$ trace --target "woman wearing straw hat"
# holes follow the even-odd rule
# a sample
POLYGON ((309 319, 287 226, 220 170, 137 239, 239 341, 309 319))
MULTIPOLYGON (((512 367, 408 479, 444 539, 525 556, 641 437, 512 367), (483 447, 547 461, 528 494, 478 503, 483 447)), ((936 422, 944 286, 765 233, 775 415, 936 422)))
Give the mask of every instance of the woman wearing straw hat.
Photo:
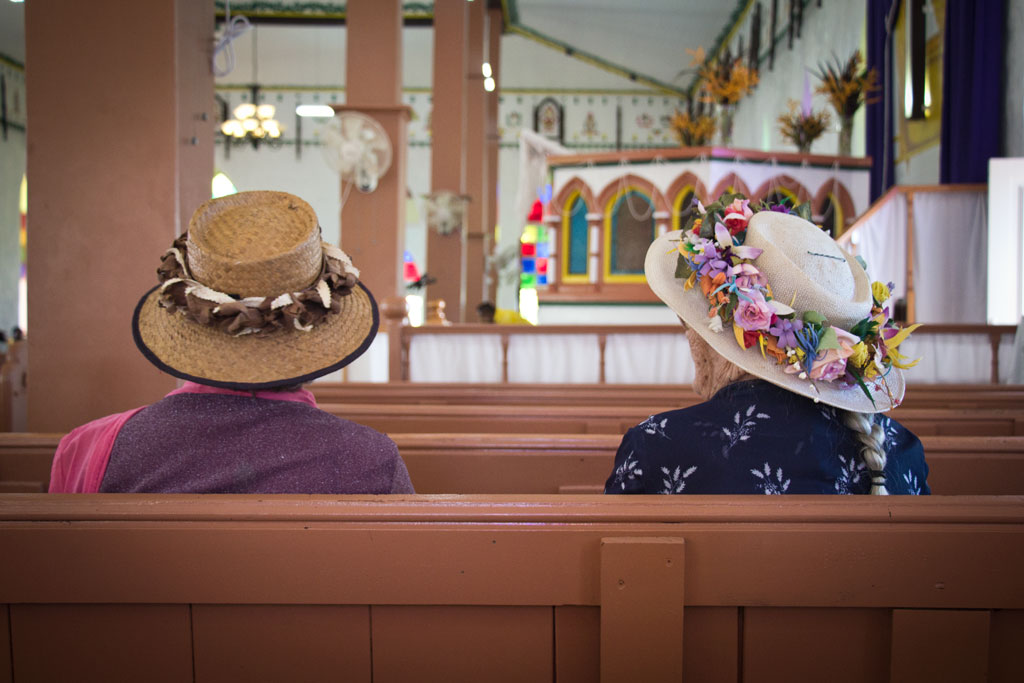
POLYGON ((828 235, 805 219, 777 209, 753 214, 746 199, 731 195, 697 211, 685 229, 660 236, 649 248, 644 269, 649 286, 684 322, 696 369, 694 388, 706 401, 696 406, 655 415, 625 433, 605 489, 607 493, 807 493, 927 494, 927 468, 919 439, 896 422, 879 414, 900 403, 905 387, 901 369, 911 366, 897 349, 914 327, 901 330, 889 319, 890 286, 870 282, 862 264, 844 253, 828 235))
POLYGON ((164 255, 157 271, 160 283, 141 298, 132 320, 134 338, 141 352, 158 368, 186 382, 153 405, 102 418, 75 429, 61 441, 53 462, 50 492, 391 493, 413 493, 408 474, 393 442, 383 434, 318 410, 313 396, 299 385, 343 367, 367 350, 378 329, 378 307, 346 253, 321 241, 318 221, 310 205, 289 193, 244 192, 205 202, 193 215, 188 229, 164 255))

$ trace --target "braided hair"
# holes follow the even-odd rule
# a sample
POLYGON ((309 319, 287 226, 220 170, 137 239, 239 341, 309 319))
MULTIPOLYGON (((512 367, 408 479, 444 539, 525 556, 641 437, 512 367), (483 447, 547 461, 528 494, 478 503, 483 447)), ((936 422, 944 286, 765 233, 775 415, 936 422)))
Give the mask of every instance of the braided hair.
POLYGON ((885 476, 884 471, 887 459, 885 447, 885 433, 883 427, 873 420, 873 415, 844 410, 839 412, 843 424, 853 431, 861 446, 860 453, 869 471, 872 483, 870 493, 874 495, 889 495, 885 483, 885 476))

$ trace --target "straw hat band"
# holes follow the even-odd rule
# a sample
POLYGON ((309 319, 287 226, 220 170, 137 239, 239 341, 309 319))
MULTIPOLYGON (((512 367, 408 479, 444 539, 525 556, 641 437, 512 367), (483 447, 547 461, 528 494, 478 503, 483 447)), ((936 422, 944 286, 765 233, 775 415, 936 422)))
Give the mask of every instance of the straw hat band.
POLYGON ((863 268, 851 257, 841 250, 832 238, 824 231, 809 231, 800 223, 770 212, 761 212, 751 218, 745 245, 764 250, 756 260, 757 267, 763 272, 772 274, 771 284, 774 298, 802 312, 810 310, 819 312, 833 325, 849 330, 859 321, 869 316, 872 305, 872 294, 869 280, 863 268))

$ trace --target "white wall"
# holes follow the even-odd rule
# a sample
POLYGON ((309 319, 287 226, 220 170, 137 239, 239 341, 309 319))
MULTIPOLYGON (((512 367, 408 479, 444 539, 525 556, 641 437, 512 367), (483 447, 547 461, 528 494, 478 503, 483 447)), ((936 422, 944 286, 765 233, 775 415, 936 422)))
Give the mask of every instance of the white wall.
MULTIPOLYGON (((776 120, 779 115, 788 112, 788 100, 801 101, 804 90, 804 72, 808 72, 812 89, 817 86, 816 72, 819 64, 839 58, 845 61, 858 47, 864 52, 866 24, 866 0, 832 0, 818 5, 810 2, 805 9, 801 37, 795 40, 791 51, 784 40, 777 44, 774 69, 770 70, 766 61, 761 66, 760 81, 755 91, 739 103, 734 121, 733 146, 768 151, 796 151, 796 147, 782 137, 776 120)), ((837 154, 839 121, 824 95, 813 95, 814 110, 827 109, 832 116, 832 127, 816 140, 812 147, 812 153, 837 154)), ((852 150, 853 156, 862 156, 864 152, 864 107, 855 115, 852 150)), ((768 14, 766 10, 761 52, 767 49, 768 14)), ((786 24, 782 19, 787 3, 780 3, 779 30, 786 24)))

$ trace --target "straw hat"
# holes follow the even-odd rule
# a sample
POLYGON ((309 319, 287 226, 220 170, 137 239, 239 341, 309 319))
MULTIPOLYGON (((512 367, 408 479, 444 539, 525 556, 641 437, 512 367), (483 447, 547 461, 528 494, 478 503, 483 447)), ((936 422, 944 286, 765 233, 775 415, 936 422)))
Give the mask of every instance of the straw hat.
MULTIPOLYGON (((832 326, 848 331, 858 322, 870 316, 873 303, 871 283, 863 267, 840 248, 833 239, 813 224, 794 215, 770 211, 753 214, 748 223, 744 245, 764 250, 753 262, 770 286, 775 300, 792 306, 798 319, 807 311, 816 311, 824 316, 832 326)), ((683 233, 675 230, 657 238, 649 248, 645 263, 646 278, 650 287, 676 314, 720 355, 749 373, 793 392, 842 409, 865 413, 883 412, 897 405, 904 395, 905 385, 902 371, 892 367, 882 381, 866 383, 874 402, 859 388, 840 381, 812 381, 797 374, 787 374, 783 366, 770 355, 766 357, 755 347, 745 348, 738 343, 730 323, 717 333, 709 325, 709 303, 698 286, 686 291, 683 280, 676 278, 677 248, 683 233)))
POLYGON ((142 296, 133 316, 133 336, 140 350, 157 368, 177 377, 224 388, 254 390, 301 383, 340 369, 366 351, 377 332, 379 319, 376 301, 360 281, 351 260, 337 247, 321 242, 320 229, 314 210, 300 198, 282 192, 261 191, 240 193, 204 202, 191 217, 188 231, 166 252, 158 272, 162 283, 142 296))

